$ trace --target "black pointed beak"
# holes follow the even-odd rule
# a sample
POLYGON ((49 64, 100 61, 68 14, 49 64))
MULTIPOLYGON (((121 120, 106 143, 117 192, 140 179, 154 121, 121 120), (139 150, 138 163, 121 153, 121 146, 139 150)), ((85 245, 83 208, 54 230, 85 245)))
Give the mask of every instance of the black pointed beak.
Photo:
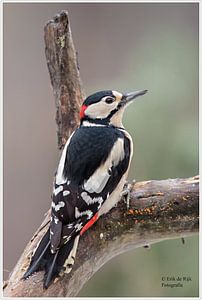
POLYGON ((123 96, 121 100, 121 104, 125 105, 126 104, 130 102, 136 98, 143 95, 147 93, 148 90, 139 90, 141 91, 137 91, 123 94, 123 96))

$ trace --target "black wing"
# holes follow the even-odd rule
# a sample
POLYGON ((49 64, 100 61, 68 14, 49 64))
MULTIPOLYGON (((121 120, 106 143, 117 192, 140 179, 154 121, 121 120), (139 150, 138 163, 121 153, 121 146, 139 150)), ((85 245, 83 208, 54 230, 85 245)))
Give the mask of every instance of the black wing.
POLYGON ((64 176, 78 185, 82 184, 86 180, 90 177, 101 163, 105 162, 114 144, 118 138, 124 138, 123 134, 117 129, 113 127, 92 127, 94 128, 86 127, 80 127, 75 133, 72 137, 69 145, 67 151, 64 169, 64 176))
POLYGON ((55 184, 52 206, 52 218, 50 230, 50 237, 53 252, 66 243, 81 230, 84 225, 96 214, 101 206, 113 191, 128 168, 130 157, 130 142, 123 132, 113 127, 80 127, 73 135, 66 150, 66 157, 64 163, 63 175, 66 181, 61 185, 55 184), (116 143, 116 148, 111 152, 116 143), (99 165, 100 172, 97 171, 99 165))

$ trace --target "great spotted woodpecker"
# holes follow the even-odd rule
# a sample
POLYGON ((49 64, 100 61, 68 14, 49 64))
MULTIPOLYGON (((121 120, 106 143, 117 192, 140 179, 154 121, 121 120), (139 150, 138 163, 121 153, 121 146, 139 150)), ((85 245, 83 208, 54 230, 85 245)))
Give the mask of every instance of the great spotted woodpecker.
POLYGON ((114 91, 109 90, 98 92, 90 96, 84 101, 80 111, 80 127, 74 131, 66 143, 61 156, 54 183, 52 202, 51 221, 50 226, 48 230, 33 253, 29 267, 23 277, 25 279, 34 272, 45 269, 44 282, 44 288, 47 288, 54 279, 62 275, 71 271, 74 263, 77 248, 80 236, 103 214, 107 213, 119 200, 128 172, 133 152, 133 145, 132 140, 129 134, 124 128, 122 124, 122 118, 125 107, 133 100, 137 97, 145 94, 147 90, 140 91, 124 94, 114 91))

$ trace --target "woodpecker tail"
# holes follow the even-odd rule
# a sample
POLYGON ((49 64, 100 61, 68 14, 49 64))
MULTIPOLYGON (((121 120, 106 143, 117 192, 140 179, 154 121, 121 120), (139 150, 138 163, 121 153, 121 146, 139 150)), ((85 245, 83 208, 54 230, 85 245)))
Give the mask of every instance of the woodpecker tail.
POLYGON ((48 288, 51 282, 57 277, 70 272, 74 263, 77 248, 79 239, 79 235, 72 237, 68 242, 58 249, 56 253, 52 254, 50 248, 50 237, 49 239, 50 230, 48 230, 40 242, 36 250, 33 255, 32 259, 27 271, 23 276, 23 280, 27 278, 35 272, 42 271, 40 270, 45 270, 44 281, 44 285, 43 283, 44 288, 48 288))

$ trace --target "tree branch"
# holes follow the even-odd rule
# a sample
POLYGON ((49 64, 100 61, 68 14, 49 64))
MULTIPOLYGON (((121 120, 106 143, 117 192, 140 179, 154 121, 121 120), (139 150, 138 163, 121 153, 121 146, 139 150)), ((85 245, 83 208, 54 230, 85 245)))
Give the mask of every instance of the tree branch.
POLYGON ((84 98, 84 93, 82 89, 78 66, 77 63, 77 59, 72 37, 68 14, 68 13, 64 11, 55 16, 53 20, 49 21, 44 28, 45 52, 48 67, 56 105, 56 121, 58 128, 58 145, 59 149, 62 149, 71 133, 78 125, 79 121, 79 110, 84 98))
MULTIPOLYGON (((146 244, 152 244, 160 241, 192 235, 198 232, 199 214, 198 208, 199 202, 199 176, 185 179, 172 179, 157 181, 149 181, 136 183, 132 185, 130 205, 130 209, 126 211, 126 205, 123 199, 108 214, 101 217, 96 224, 81 237, 79 245, 75 264, 71 273, 66 275, 50 286, 47 290, 43 290, 43 272, 35 273, 25 281, 21 279, 30 262, 30 255, 48 228, 50 220, 50 210, 46 215, 42 224, 29 242, 15 267, 9 279, 4 285, 4 296, 15 297, 25 297, 76 296, 82 287, 102 265, 115 256, 128 250, 140 247, 146 244)), ((76 61, 76 57, 71 35, 67 12, 62 12, 45 26, 46 55, 57 108, 56 120, 58 125, 58 144, 61 149, 69 135, 79 123, 78 112, 83 93, 81 89, 81 83, 76 61)))
POLYGON ((79 245, 75 264, 71 273, 67 275, 50 286, 47 290, 43 290, 43 272, 36 273, 26 280, 20 280, 29 263, 29 258, 31 253, 47 229, 50 216, 49 212, 40 228, 31 240, 25 249, 10 278, 7 286, 5 290, 5 296, 16 297, 46 297, 55 296, 59 297, 76 296, 82 287, 93 275, 100 267, 115 256, 126 251, 148 244, 152 244, 160 241, 192 235, 198 232, 198 227, 199 219, 198 215, 199 195, 199 176, 185 179, 172 179, 157 181, 150 181, 135 183, 132 188, 130 204, 130 208, 127 212, 125 203, 122 199, 116 207, 111 210, 108 214, 101 217, 96 224, 81 237, 79 245))

